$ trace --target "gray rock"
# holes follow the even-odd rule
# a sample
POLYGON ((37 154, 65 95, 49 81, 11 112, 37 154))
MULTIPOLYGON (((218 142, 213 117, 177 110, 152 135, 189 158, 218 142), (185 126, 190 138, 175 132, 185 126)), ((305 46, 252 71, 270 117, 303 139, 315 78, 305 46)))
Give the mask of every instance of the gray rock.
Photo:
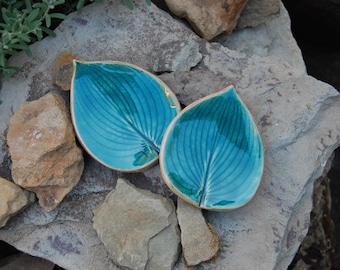
POLYGON ((155 62, 153 67, 153 71, 157 73, 165 72, 180 71, 189 71, 193 67, 194 67, 201 61, 202 57, 201 53, 199 51, 199 43, 191 40, 180 43, 176 42, 172 44, 167 43, 160 48, 160 53, 155 62))
POLYGON ((125 268, 132 269, 171 269, 178 258, 180 250, 180 239, 175 207, 173 201, 160 195, 151 192, 147 190, 137 189, 125 180, 119 178, 115 189, 109 193, 104 201, 94 212, 93 225, 96 230, 99 237, 105 245, 114 261, 125 268))
POLYGON ((273 18, 278 16, 280 8, 281 2, 280 0, 248 0, 247 4, 242 12, 237 25, 237 28, 251 27, 255 27, 267 22, 273 18))
MULTIPOLYGON (((275 5, 265 5, 268 11, 274 8, 272 7, 277 7, 276 13, 273 13, 277 16, 263 16, 261 20, 265 19, 264 21, 252 26, 233 31, 233 35, 222 35, 215 40, 217 41, 230 49, 245 53, 250 56, 255 54, 261 56, 276 56, 285 60, 293 66, 301 70, 305 70, 305 66, 300 49, 299 49, 295 40, 294 39, 290 30, 290 19, 288 14, 282 3, 280 1, 271 1, 273 2, 280 2, 275 5)), ((250 0, 246 8, 250 9, 249 5, 258 7, 256 0, 256 5, 250 0)), ((252 10, 248 13, 254 16, 258 16, 259 13, 252 10)), ((247 16, 243 13, 240 20, 244 19, 247 16)), ((259 1, 264 4, 265 1, 259 1)), ((267 4, 271 2, 269 0, 267 4)))
POLYGON ((199 264, 203 262, 207 262, 217 257, 217 253, 220 245, 218 237, 213 230, 213 228, 207 224, 203 215, 202 214, 202 210, 190 204, 179 198, 178 197, 177 206, 177 211, 178 221, 180 226, 181 232, 181 242, 183 250, 185 261, 188 266, 194 266, 199 264))
MULTIPOLYGON (((118 60, 133 63, 151 71, 160 54, 160 45, 186 42, 192 40, 199 43, 202 60, 189 71, 175 71, 161 76, 177 94, 182 104, 187 104, 201 97, 232 84, 253 115, 263 139, 265 150, 265 168, 263 178, 257 193, 249 204, 232 212, 207 212, 206 217, 215 229, 222 245, 218 258, 213 263, 201 265, 201 269, 253 269, 255 264, 258 269, 286 269, 293 258, 301 241, 307 233, 312 202, 311 197, 315 180, 322 175, 326 163, 331 153, 340 145, 340 96, 334 88, 307 75, 304 69, 294 67, 286 61, 277 57, 263 57, 241 53, 227 48, 217 43, 209 43, 199 38, 186 26, 154 6, 149 7, 142 1, 136 1, 135 9, 131 11, 120 1, 116 0, 88 6, 80 14, 74 13, 56 29, 57 38, 48 38, 31 46, 34 57, 29 59, 24 54, 11 58, 10 64, 23 66, 22 70, 13 76, 10 82, 4 82, 0 97, 3 103, 0 107, 0 176, 9 175, 10 161, 5 136, 10 117, 22 102, 38 98, 47 92, 62 92, 53 84, 52 73, 55 58, 61 51, 72 51, 86 60, 118 60)), ((84 172, 80 181, 57 208, 49 213, 45 213, 35 203, 10 220, 0 231, 0 238, 23 251, 35 256, 43 257, 67 269, 118 269, 92 227, 92 210, 102 203, 108 193, 114 188, 116 180, 120 174, 104 167, 86 155, 84 172)), ((162 181, 158 165, 147 171, 129 176, 134 183, 173 198, 171 194, 162 181)), ((173 269, 185 269, 182 256, 173 269)), ((68 95, 64 92, 64 97, 68 102, 68 95)))
POLYGON ((44 211, 37 202, 28 207, 22 212, 11 218, 0 234, 0 238, 5 241, 7 239, 9 243, 24 252, 34 256, 47 259, 66 269, 105 269, 114 270, 119 269, 114 263, 92 226, 93 210, 101 204, 106 196, 114 187, 116 183, 117 173, 103 166, 92 159, 86 158, 84 172, 78 185, 66 196, 61 204, 54 210, 50 212, 44 211), (11 227, 15 231, 9 231, 11 227))

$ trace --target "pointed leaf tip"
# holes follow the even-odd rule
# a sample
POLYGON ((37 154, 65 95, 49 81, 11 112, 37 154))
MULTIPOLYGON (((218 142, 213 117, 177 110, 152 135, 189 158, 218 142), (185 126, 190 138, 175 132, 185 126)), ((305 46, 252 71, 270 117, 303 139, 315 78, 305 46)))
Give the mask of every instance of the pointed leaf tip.
POLYGON ((263 148, 261 138, 251 114, 236 93, 232 86, 222 91, 204 98, 190 105, 177 115, 168 128, 164 136, 160 157, 160 165, 163 177, 168 186, 179 196, 190 203, 198 207, 210 210, 229 210, 237 208, 247 203, 254 195, 259 185, 263 169, 263 148))

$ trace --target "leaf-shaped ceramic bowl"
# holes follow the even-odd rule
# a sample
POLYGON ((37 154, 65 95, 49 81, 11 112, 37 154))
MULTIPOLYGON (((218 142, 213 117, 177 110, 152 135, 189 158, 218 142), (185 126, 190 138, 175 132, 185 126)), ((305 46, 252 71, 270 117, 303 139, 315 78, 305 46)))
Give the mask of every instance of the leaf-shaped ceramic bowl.
POLYGON ((86 62, 74 61, 74 71, 71 88, 71 113, 76 133, 85 150, 97 160, 106 166, 116 170, 129 172, 140 171, 152 165, 158 161, 159 152, 164 133, 170 122, 180 112, 180 105, 172 91, 159 79, 150 73, 136 66, 121 62, 86 62))
POLYGON ((171 123, 164 136, 160 154, 160 165, 163 178, 171 190, 184 200, 198 207, 210 210, 223 211, 235 209, 247 203, 254 195, 259 185, 262 175, 264 159, 262 142, 256 125, 250 113, 232 86, 221 91, 206 97, 192 104, 179 113, 171 123))

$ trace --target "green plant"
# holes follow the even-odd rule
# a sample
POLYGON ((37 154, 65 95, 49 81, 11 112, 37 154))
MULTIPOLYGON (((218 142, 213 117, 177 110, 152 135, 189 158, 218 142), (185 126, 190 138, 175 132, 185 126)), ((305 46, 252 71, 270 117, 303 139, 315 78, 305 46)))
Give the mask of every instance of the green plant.
MULTIPOLYGON (((28 46, 31 44, 47 35, 54 36, 53 27, 55 23, 67 18, 67 14, 76 10, 80 12, 83 7, 91 2, 103 2, 103 0, 31 0, 0 0, 0 7, 2 16, 0 18, 0 73, 2 73, 7 80, 10 74, 18 70, 20 67, 13 66, 9 66, 7 61, 10 56, 17 55, 21 51, 25 51, 28 56, 33 56, 28 46)), ((132 0, 123 0, 126 5, 132 10, 134 7, 132 0)), ((145 0, 148 5, 151 5, 151 0, 145 0)))
POLYGON ((51 0, 43 0, 39 1, 35 0, 0 0, 0 8, 1 12, 0 23, 0 73, 2 73, 7 80, 10 74, 18 70, 20 67, 13 66, 9 66, 7 61, 10 56, 17 55, 21 51, 25 51, 28 56, 32 56, 29 46, 31 44, 47 35, 56 36, 52 29, 55 24, 54 21, 60 21, 66 18, 68 13, 74 11, 74 8, 79 11, 81 10, 83 6, 91 2, 101 2, 104 0, 65 0, 51 0), (55 10, 59 10, 62 12, 52 12, 55 10))
MULTIPOLYGON (((89 1, 83 0, 78 0, 77 4, 76 5, 76 10, 80 12, 81 10, 89 1)), ((103 0, 90 0, 90 2, 103 2, 103 0)))
POLYGON ((28 45, 43 38, 44 34, 51 35, 55 35, 53 31, 50 28, 52 19, 65 19, 67 16, 61 13, 50 13, 55 7, 64 3, 64 0, 44 0, 39 3, 35 3, 30 0, 25 0, 21 1, 11 0, 10 1, 0 0, 2 17, 2 21, 0 23, 0 32, 1 36, 0 43, 0 70, 7 79, 10 74, 18 69, 18 67, 8 66, 7 62, 8 56, 17 55, 19 51, 24 50, 29 57, 31 53, 28 45))
MULTIPOLYGON (((133 2, 131 1, 133 0, 123 0, 125 4, 129 7, 129 9, 133 10, 134 6, 133 2)), ((148 5, 150 6, 151 4, 151 0, 145 0, 148 5)))

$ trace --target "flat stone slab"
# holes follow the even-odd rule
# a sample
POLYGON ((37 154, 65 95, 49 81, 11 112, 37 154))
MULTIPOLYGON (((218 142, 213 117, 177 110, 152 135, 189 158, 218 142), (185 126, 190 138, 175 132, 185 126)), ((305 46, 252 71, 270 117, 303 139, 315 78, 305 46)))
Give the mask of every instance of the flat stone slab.
POLYGON ((117 264, 128 269, 171 269, 177 260, 180 252, 180 235, 174 202, 170 199, 143 189, 138 189, 126 180, 118 178, 116 187, 106 197, 104 201, 94 212, 93 225, 96 230, 98 235, 117 264))
MULTIPOLYGON (((263 57, 241 53, 227 48, 217 43, 209 43, 195 35, 188 27, 154 6, 149 7, 142 1, 138 1, 132 12, 120 1, 116 0, 88 6, 80 14, 74 13, 56 29, 57 37, 45 39, 30 46, 34 57, 30 59, 23 54, 10 60, 10 64, 22 66, 22 70, 14 75, 10 82, 3 82, 0 98, 3 102, 0 106, 0 176, 10 179, 10 159, 5 137, 10 117, 24 101, 37 99, 48 92, 61 94, 69 102, 68 93, 61 90, 53 83, 53 70, 55 59, 61 51, 69 51, 86 60, 117 60, 136 64, 152 72, 160 56, 164 59, 170 59, 176 51, 169 49, 167 56, 164 51, 167 46, 185 44, 190 40, 191 48, 197 48, 202 57, 195 67, 188 70, 176 70, 176 64, 171 72, 159 75, 177 95, 182 104, 187 105, 200 98, 232 84, 253 115, 263 139, 265 150, 265 167, 262 181, 256 195, 246 206, 231 212, 204 212, 207 220, 214 228, 221 242, 221 250, 217 259, 210 263, 201 265, 199 269, 252 269, 255 264, 258 269, 286 269, 292 260, 302 240, 307 233, 312 202, 311 197, 314 183, 322 174, 329 156, 340 145, 340 96, 334 88, 307 75, 303 69, 297 68, 277 57, 263 57)), ((35 256, 46 258, 67 269, 119 269, 114 263, 105 247, 98 237, 92 225, 93 211, 115 186, 118 177, 126 178, 137 187, 147 189, 173 199, 176 198, 163 183, 158 165, 142 173, 124 174, 109 170, 85 154, 85 169, 80 181, 57 208, 49 213, 43 211, 36 202, 16 216, 10 219, 6 226, 0 229, 0 238, 21 250, 35 256)), ((173 269, 186 269, 182 255, 173 269)))

